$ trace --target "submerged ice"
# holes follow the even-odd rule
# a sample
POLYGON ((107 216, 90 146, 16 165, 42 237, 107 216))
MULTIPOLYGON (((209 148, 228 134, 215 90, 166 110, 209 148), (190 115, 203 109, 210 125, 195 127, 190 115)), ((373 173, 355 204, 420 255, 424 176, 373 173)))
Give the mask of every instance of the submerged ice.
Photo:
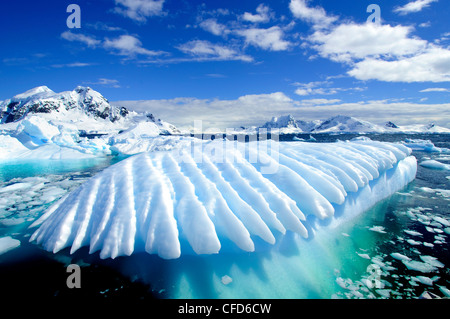
POLYGON ((272 141, 244 143, 229 141, 200 142, 177 150, 145 153, 131 157, 106 169, 54 204, 33 226, 40 226, 29 239, 56 253, 69 246, 72 253, 84 246, 89 246, 91 252, 100 251, 100 258, 111 258, 143 251, 168 259, 178 258, 182 254, 215 254, 227 249, 251 252, 260 247, 273 245, 289 231, 305 239, 323 228, 335 226, 369 208, 377 202, 399 190, 415 178, 417 166, 416 159, 410 155, 412 151, 403 145, 364 140, 360 141, 317 144, 296 142, 280 143, 272 141))

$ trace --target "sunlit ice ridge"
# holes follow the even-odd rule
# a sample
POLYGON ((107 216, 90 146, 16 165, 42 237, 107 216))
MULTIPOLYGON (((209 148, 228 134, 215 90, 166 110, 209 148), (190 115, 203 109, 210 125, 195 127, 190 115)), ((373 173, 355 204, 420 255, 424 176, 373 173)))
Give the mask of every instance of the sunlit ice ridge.
POLYGON ((52 206, 31 227, 37 227, 30 240, 55 253, 87 253, 86 247, 102 259, 116 258, 118 266, 130 276, 136 276, 162 291, 170 298, 276 298, 327 297, 329 278, 333 273, 328 267, 340 252, 334 243, 341 227, 382 200, 404 187, 416 177, 417 163, 410 149, 400 144, 359 139, 348 142, 322 143, 259 141, 244 143, 224 140, 200 141, 176 150, 144 153, 126 159, 102 171, 52 206))

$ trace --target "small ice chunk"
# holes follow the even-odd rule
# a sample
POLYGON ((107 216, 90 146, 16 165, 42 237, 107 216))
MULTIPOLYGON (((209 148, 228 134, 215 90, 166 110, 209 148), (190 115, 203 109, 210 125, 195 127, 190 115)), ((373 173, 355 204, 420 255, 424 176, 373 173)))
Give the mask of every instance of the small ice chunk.
POLYGON ((414 239, 410 239, 406 240, 409 244, 414 245, 420 245, 423 243, 413 240, 414 239))
POLYGON ((445 170, 450 170, 450 165, 448 164, 444 164, 435 160, 425 160, 420 163, 421 166, 434 169, 445 170))
POLYGON ((9 236, 4 237, 0 238, 0 255, 5 253, 20 246, 20 241, 9 236))
POLYGON ((424 273, 428 273, 436 271, 437 269, 436 267, 427 263, 416 261, 410 260, 412 261, 403 260, 402 261, 408 269, 413 270, 415 270, 424 273))
POLYGON ((221 278, 221 282, 225 285, 227 285, 231 283, 232 282, 232 278, 230 276, 226 275, 225 275, 221 278))
POLYGON ((447 297, 450 297, 450 290, 444 286, 439 286, 440 291, 447 297))
POLYGON ((423 235, 419 232, 411 230, 404 230, 404 232, 412 236, 421 236, 423 235))
POLYGON ((433 216, 433 219, 438 222, 447 227, 450 227, 450 222, 447 220, 441 217, 437 216, 433 216))
POLYGON ((399 253, 391 253, 391 256, 396 259, 399 260, 404 260, 409 261, 412 259, 410 258, 409 257, 399 253))
POLYGON ((420 257, 422 260, 424 262, 431 265, 439 268, 443 268, 445 265, 439 261, 438 260, 436 257, 425 255, 426 256, 421 255, 420 257))
POLYGON ((363 254, 357 253, 360 257, 366 259, 370 260, 371 259, 369 255, 367 254, 363 254))
POLYGON ((433 293, 428 291, 424 291, 419 297, 419 299, 440 299, 440 297, 433 293))
POLYGON ((369 230, 380 233, 385 233, 387 232, 383 229, 386 229, 382 226, 374 226, 370 228, 369 229, 369 230))
POLYGON ((385 298, 389 298, 390 296, 391 290, 389 289, 379 289, 375 290, 378 294, 385 298))
POLYGON ((440 278, 439 277, 435 277, 431 278, 423 276, 414 276, 416 277, 412 277, 412 279, 426 285, 432 286, 434 281, 435 281, 440 278))
POLYGON ((30 183, 15 183, 10 185, 9 185, 0 189, 0 193, 13 192, 23 190, 31 187, 33 185, 30 183))

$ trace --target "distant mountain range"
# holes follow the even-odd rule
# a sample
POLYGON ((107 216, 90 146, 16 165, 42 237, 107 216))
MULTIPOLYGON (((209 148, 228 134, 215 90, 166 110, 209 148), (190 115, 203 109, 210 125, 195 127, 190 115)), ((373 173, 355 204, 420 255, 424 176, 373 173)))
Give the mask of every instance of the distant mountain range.
MULTIPOLYGON (((85 131, 89 133, 107 133, 124 131, 142 122, 149 122, 156 127, 152 130, 164 135, 182 134, 180 130, 170 123, 157 119, 150 113, 138 113, 123 107, 112 106, 100 93, 88 87, 77 86, 74 90, 56 93, 46 86, 39 86, 4 101, 0 103, 0 124, 4 127, 19 122, 29 115, 38 115, 56 125, 63 125, 69 123, 76 126, 79 131, 85 131)), ((399 133, 403 132, 414 133, 450 133, 450 129, 437 126, 433 124, 423 124, 404 126, 400 126, 390 121, 382 125, 375 124, 349 116, 337 115, 325 120, 305 121, 295 119, 291 114, 286 116, 274 117, 263 125, 259 127, 242 127, 234 130, 238 134, 255 134, 261 129, 277 129, 281 134, 298 133, 399 133)))
POLYGON ((110 105, 108 100, 100 93, 88 87, 77 86, 73 91, 65 91, 57 94, 46 86, 40 86, 17 95, 0 103, 0 124, 17 123, 29 115, 38 115, 56 124, 61 124, 68 123, 73 124, 81 130, 93 133, 125 130, 137 123, 144 121, 154 123, 163 135, 178 134, 181 132, 173 125, 156 118, 149 113, 144 114, 133 112, 124 107, 118 107, 110 105))
POLYGON ((391 121, 389 121, 383 125, 379 125, 349 116, 338 115, 322 121, 321 120, 309 121, 296 120, 292 115, 285 115, 287 116, 275 117, 274 118, 255 130, 262 128, 269 129, 278 129, 282 134, 297 133, 397 133, 406 132, 429 133, 450 133, 450 129, 434 125, 433 123, 425 125, 423 124, 403 126, 399 126, 391 121))

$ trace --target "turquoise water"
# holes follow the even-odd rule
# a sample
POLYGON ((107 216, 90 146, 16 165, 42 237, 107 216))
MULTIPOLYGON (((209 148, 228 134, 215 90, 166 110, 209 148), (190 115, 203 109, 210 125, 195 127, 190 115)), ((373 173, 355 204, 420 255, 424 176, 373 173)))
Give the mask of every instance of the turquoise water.
MULTIPOLYGON (((233 298, 237 297, 260 298, 417 298, 426 291, 441 297, 446 296, 442 287, 450 288, 450 256, 448 248, 448 228, 435 220, 440 217, 450 218, 450 171, 435 170, 419 166, 416 180, 403 189, 366 212, 328 233, 323 233, 310 241, 303 241, 297 245, 292 245, 293 237, 281 242, 279 250, 235 255, 199 256, 184 256, 171 262, 144 253, 112 260, 100 260, 97 254, 88 255, 86 248, 71 256, 66 249, 56 254, 46 252, 36 245, 27 242, 32 230, 27 228, 52 203, 99 171, 121 159, 111 157, 99 159, 72 161, 6 162, 0 163, 0 237, 10 236, 21 241, 21 246, 0 256, 0 279, 4 288, 19 294, 47 292, 40 297, 67 296, 65 267, 70 263, 80 263, 83 273, 94 274, 84 281, 84 288, 76 292, 80 299, 95 296, 103 298, 126 295, 131 298, 233 298), (391 256, 394 252, 408 257, 418 266, 435 265, 422 272, 391 256), (38 279, 32 271, 36 266, 42 274, 38 279), (223 279, 227 276, 233 280, 225 285, 223 279), (44 290, 40 278, 47 278, 44 290), (367 285, 367 280, 374 280, 372 288, 367 285), (17 188, 13 191, 2 191, 9 187, 17 188)), ((419 135, 412 137, 407 138, 431 139, 436 146, 450 148, 449 135, 419 135)), ((419 163, 425 159, 435 159, 450 164, 450 154, 428 153, 414 151, 419 163)), ((406 136, 394 135, 377 135, 370 138, 389 141, 402 141, 406 136)), ((320 142, 348 139, 354 136, 314 136, 320 142)))
POLYGON ((44 176, 48 174, 64 174, 78 172, 82 172, 93 173, 98 170, 110 166, 119 160, 113 157, 103 157, 101 158, 84 159, 74 160, 28 160, 0 161, 0 182, 6 182, 15 178, 22 178, 38 176, 44 176))

